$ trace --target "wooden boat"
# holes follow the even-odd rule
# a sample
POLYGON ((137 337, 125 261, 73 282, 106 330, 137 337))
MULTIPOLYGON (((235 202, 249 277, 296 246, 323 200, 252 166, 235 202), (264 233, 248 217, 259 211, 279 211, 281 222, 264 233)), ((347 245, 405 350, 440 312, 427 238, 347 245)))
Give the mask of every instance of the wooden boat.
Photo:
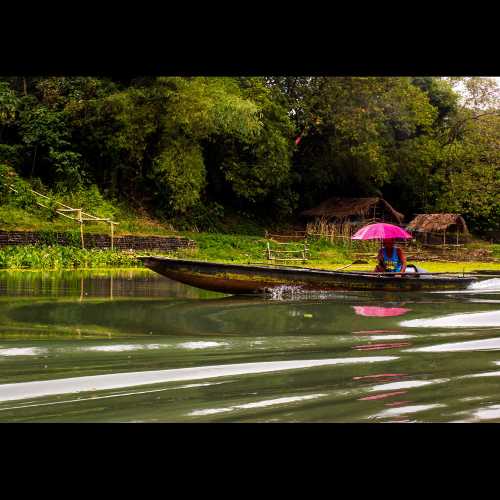
POLYGON ((287 286, 294 287, 306 291, 386 291, 395 292, 418 291, 435 291, 463 289, 479 278, 472 276, 461 276, 451 273, 410 273, 397 277, 390 273, 350 272, 279 266, 231 264, 147 256, 149 257, 139 257, 149 269, 169 278, 202 289, 229 294, 267 294, 280 287, 287 286))

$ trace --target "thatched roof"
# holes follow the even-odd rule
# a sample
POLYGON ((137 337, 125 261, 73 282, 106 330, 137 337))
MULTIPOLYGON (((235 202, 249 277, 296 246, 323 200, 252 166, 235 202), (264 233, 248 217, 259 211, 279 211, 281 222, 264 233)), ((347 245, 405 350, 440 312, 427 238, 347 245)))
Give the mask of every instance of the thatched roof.
POLYGON ((427 232, 442 232, 451 228, 451 226, 456 226, 459 232, 468 234, 468 229, 464 219, 458 214, 451 214, 440 213, 436 214, 419 214, 408 224, 407 229, 414 231, 427 232))
POLYGON ((304 211, 299 215, 310 217, 340 218, 345 218, 356 215, 368 216, 375 206, 380 205, 380 208, 390 213, 398 223, 403 223, 404 215, 396 211, 387 201, 382 198, 378 197, 348 198, 340 197, 333 197, 326 200, 316 207, 304 211))

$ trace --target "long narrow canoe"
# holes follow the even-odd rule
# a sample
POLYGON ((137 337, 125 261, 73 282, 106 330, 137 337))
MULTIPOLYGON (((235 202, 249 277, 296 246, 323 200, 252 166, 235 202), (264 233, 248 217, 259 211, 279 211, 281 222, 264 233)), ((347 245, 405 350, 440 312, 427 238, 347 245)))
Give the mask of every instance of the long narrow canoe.
POLYGON ((148 268, 171 279, 202 289, 230 294, 267 294, 281 286, 291 286, 306 291, 392 291, 396 292, 415 291, 435 291, 464 289, 478 278, 447 274, 434 275, 430 274, 409 273, 397 277, 387 273, 353 272, 332 271, 316 269, 278 266, 230 264, 149 256, 140 258, 148 268))

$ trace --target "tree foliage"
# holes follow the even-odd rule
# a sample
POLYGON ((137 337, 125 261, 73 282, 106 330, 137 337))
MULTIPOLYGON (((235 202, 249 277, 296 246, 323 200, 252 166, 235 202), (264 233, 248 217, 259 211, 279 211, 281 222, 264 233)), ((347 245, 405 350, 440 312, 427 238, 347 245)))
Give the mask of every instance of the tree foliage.
POLYGON ((87 77, 10 77, 0 79, 0 162, 8 165, 27 178, 38 178, 52 189, 79 190, 94 184, 108 198, 122 199, 168 217, 203 220, 221 216, 225 207, 262 217, 280 219, 333 195, 383 195, 404 214, 432 211, 462 212, 472 228, 483 232, 499 226, 499 91, 493 80, 485 78, 385 77, 293 77, 142 77, 129 80, 87 77))

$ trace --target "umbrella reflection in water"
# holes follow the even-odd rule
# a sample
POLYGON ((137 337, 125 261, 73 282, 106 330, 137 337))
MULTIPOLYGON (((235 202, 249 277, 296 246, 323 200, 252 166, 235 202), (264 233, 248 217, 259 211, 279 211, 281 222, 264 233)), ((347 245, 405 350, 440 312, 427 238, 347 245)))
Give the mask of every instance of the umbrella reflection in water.
POLYGON ((380 317, 401 316, 412 310, 407 308, 390 307, 370 306, 353 306, 355 314, 362 316, 371 317, 380 317))

